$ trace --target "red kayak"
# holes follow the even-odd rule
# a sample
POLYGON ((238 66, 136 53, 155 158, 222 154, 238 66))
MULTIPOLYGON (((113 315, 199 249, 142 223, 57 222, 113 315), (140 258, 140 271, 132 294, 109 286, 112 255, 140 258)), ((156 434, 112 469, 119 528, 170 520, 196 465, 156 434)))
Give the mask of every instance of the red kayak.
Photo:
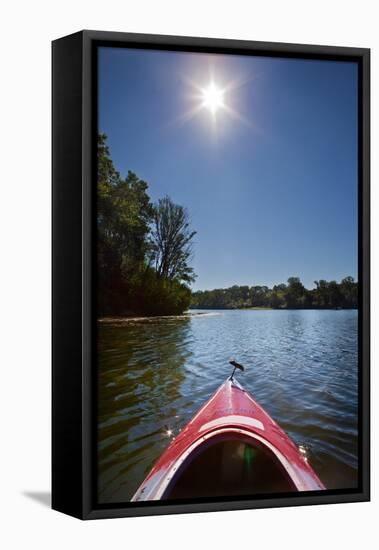
MULTIPOLYGON (((263 494, 268 493, 324 490, 324 486, 297 447, 278 425, 238 382, 234 376, 234 372, 218 389, 171 443, 158 460, 133 497, 132 501, 158 500, 263 494)), ((234 362, 231 362, 235 368, 244 368, 234 362)))

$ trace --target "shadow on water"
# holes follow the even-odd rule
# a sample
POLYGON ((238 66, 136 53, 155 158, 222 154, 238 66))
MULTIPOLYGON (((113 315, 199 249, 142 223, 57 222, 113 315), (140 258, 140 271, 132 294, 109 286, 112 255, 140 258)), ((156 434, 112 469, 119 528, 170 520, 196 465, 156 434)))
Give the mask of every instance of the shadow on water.
POLYGON ((190 360, 191 331, 189 319, 153 320, 142 322, 129 322, 122 326, 99 325, 98 344, 98 413, 98 452, 99 498, 102 502, 129 500, 155 459, 159 456, 170 440, 170 431, 175 434, 182 422, 181 412, 188 404, 179 391, 185 375, 183 366, 190 360))
POLYGON ((188 318, 154 319, 110 325, 99 323, 98 386, 98 495, 100 503, 128 501, 172 437, 178 432, 230 373, 228 360, 232 355, 247 367, 240 380, 246 388, 302 449, 327 488, 353 488, 357 482, 357 386, 358 380, 357 333, 357 311, 271 311, 220 311, 188 318))

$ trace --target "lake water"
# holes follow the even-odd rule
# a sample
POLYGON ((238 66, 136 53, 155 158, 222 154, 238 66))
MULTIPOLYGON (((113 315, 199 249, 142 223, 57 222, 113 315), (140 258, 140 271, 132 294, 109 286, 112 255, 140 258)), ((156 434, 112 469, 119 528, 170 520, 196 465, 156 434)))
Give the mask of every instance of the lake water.
POLYGON ((358 376, 357 329, 358 316, 355 310, 244 310, 208 311, 203 315, 194 315, 189 318, 161 318, 113 323, 99 323, 98 346, 98 409, 98 498, 100 503, 124 502, 129 500, 166 446, 232 371, 228 361, 232 356, 246 367, 246 372, 236 374, 240 382, 307 454, 309 461, 327 488, 351 488, 357 486, 357 380, 358 376))

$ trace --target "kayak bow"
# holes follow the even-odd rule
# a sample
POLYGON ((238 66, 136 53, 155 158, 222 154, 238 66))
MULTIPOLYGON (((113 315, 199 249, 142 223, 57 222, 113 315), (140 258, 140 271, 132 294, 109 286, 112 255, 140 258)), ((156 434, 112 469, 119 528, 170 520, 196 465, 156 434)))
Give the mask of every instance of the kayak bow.
POLYGON ((249 394, 232 375, 224 382, 171 443, 155 464, 133 497, 132 501, 156 500, 237 495, 250 495, 277 492, 311 491, 326 489, 297 447, 279 426, 249 394))

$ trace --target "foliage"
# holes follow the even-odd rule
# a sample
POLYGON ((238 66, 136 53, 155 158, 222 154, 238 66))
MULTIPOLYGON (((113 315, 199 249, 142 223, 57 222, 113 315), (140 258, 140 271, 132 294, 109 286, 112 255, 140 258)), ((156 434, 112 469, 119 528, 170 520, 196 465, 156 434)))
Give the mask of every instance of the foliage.
POLYGON ((193 269, 188 265, 190 258, 190 242, 195 232, 190 230, 187 212, 183 207, 176 205, 167 197, 160 200, 155 207, 151 202, 148 193, 148 184, 130 171, 123 179, 114 167, 106 141, 106 136, 102 133, 98 138, 98 146, 97 245, 98 267, 98 309, 100 315, 149 314, 153 315, 182 313, 190 305, 191 293, 187 285, 194 279, 193 269), (162 263, 159 270, 154 269, 152 263, 157 260, 162 263), (157 226, 161 229, 159 244, 156 236, 157 226), (155 231, 150 230, 155 226, 155 231))
POLYGON ((106 136, 102 133, 98 138, 97 248, 98 264, 98 314, 103 315, 117 315, 134 314, 159 315, 180 314, 190 306, 194 308, 228 309, 243 308, 356 308, 358 300, 358 285, 352 277, 345 277, 341 282, 321 280, 315 282, 315 289, 307 290, 298 277, 290 277, 286 284, 275 285, 272 289, 266 286, 233 286, 229 288, 194 292, 192 296, 188 285, 194 281, 195 275, 190 264, 193 238, 196 232, 191 229, 188 213, 184 207, 176 204, 166 196, 153 205, 148 194, 148 184, 130 170, 124 179, 114 167, 106 141, 106 136))
POLYGON ((130 305, 134 311, 148 315, 177 315, 188 309, 191 301, 191 290, 185 285, 176 280, 171 280, 165 277, 158 276, 154 268, 148 267, 145 271, 138 284, 134 287, 134 291, 129 301, 130 305))
POLYGON ((357 308, 358 298, 358 285, 352 277, 346 277, 339 283, 332 281, 328 282, 324 280, 315 281, 316 288, 311 290, 306 289, 298 277, 290 277, 286 284, 275 285, 272 289, 266 286, 239 286, 235 285, 226 289, 219 289, 193 292, 191 306, 193 308, 216 309, 270 308, 277 309, 309 309, 314 308, 318 309, 335 308, 357 308))

